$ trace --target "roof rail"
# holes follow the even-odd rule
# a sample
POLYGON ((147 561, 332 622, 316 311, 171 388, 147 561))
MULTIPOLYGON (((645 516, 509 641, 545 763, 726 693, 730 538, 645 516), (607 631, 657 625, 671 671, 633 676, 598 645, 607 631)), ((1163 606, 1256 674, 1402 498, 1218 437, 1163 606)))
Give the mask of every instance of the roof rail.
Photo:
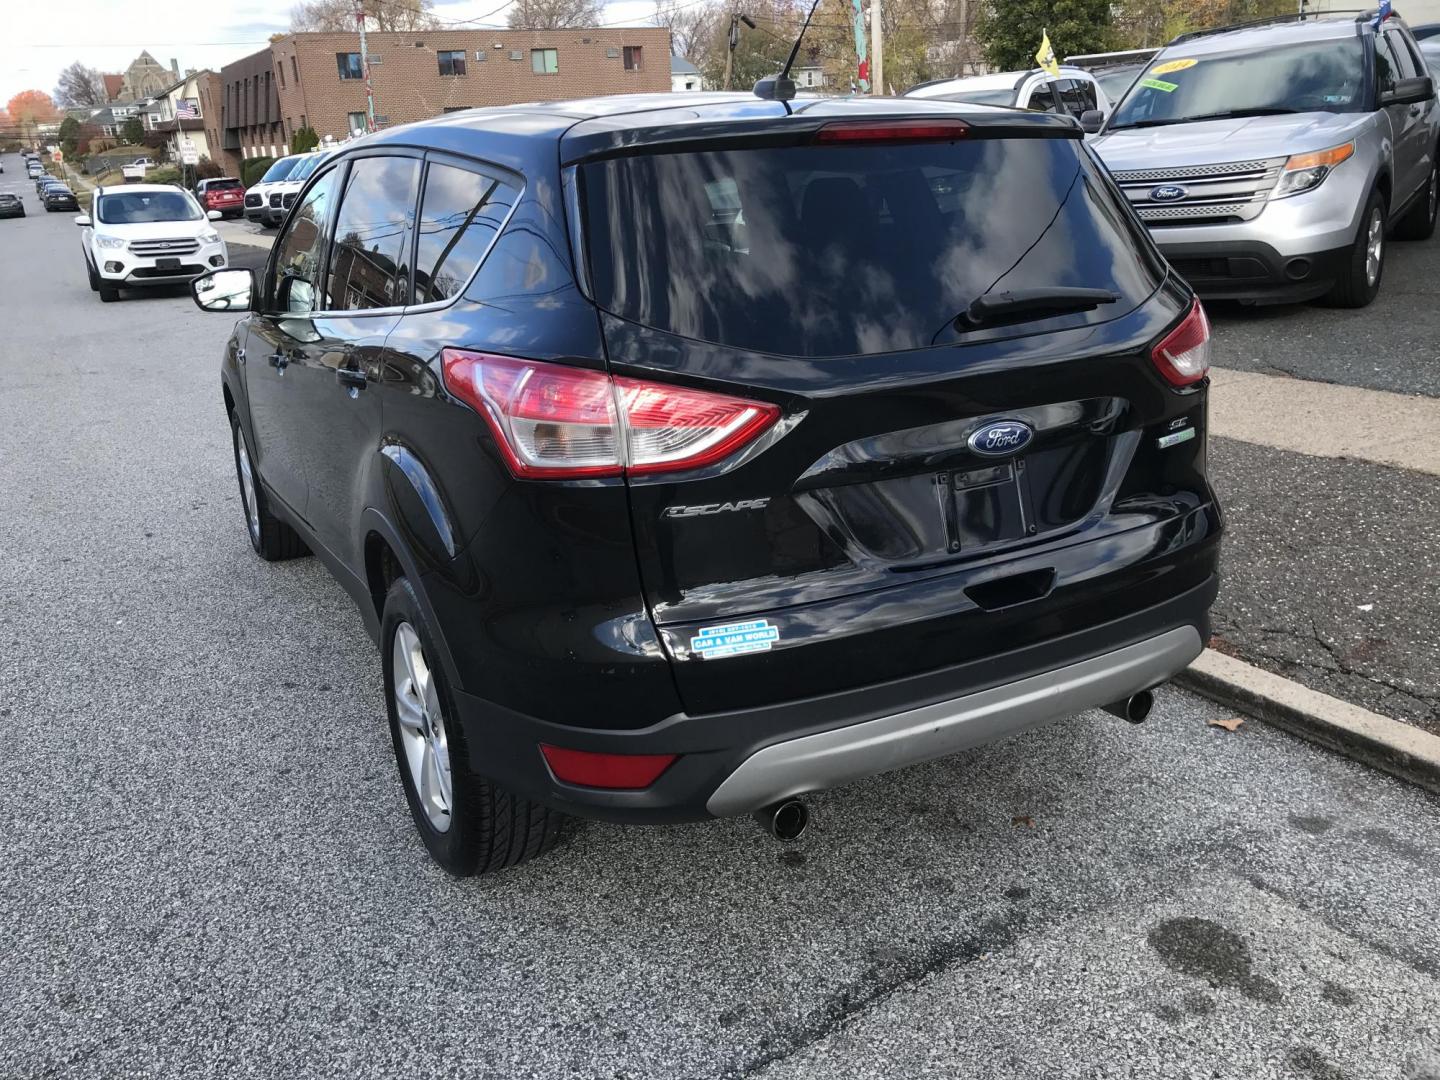
MULTIPOLYGON (((1368 22, 1380 15, 1380 8, 1356 11, 1354 21, 1357 23, 1368 22)), ((1404 19, 1400 12, 1392 8, 1387 17, 1402 20, 1404 19)))
POLYGON ((1359 9, 1336 9, 1320 12, 1290 13, 1266 18, 1231 24, 1185 33, 1177 36, 1167 43, 1167 47, 1183 42, 1227 32, 1273 25, 1314 20, 1336 15, 1356 15, 1355 21, 1360 22, 1374 16, 1376 10, 1363 11, 1359 9))

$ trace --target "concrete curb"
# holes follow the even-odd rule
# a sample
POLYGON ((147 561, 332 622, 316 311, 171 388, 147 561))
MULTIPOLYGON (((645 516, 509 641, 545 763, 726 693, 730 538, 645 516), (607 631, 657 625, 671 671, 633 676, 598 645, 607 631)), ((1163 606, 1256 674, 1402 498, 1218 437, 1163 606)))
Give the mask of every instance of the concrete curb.
POLYGON ((1175 682, 1213 700, 1317 744, 1440 794, 1440 737, 1303 686, 1291 680, 1208 648, 1187 670, 1176 676, 1175 682))

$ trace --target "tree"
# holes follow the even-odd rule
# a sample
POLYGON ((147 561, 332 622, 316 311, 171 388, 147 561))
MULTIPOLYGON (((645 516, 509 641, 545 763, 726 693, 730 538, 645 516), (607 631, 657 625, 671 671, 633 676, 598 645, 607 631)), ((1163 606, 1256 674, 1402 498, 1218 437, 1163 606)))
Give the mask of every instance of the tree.
POLYGON ((50 96, 39 90, 28 89, 19 92, 10 99, 5 110, 9 115, 9 130, 24 142, 33 146, 39 141, 38 125, 53 123, 59 115, 50 96))
POLYGON ((1046 31, 1057 56, 1108 51, 1115 43, 1111 24, 1112 10, 1109 0, 1012 0, 1001 5, 992 1, 983 6, 975 29, 988 62, 999 71, 1022 70, 1036 67, 1035 54, 1046 31))
POLYGON ((572 27, 596 26, 601 20, 602 5, 598 0, 516 0, 506 17, 510 28, 548 30, 572 27))
POLYGON ((354 31, 358 29, 356 14, 357 6, 365 11, 367 31, 388 32, 426 30, 439 26, 432 13, 434 0, 358 0, 302 0, 291 9, 290 29, 292 33, 320 31, 354 31))
POLYGON ((292 137, 290 149, 291 153, 303 153, 315 149, 319 144, 318 134, 313 128, 307 125, 296 129, 292 137))
POLYGON ((62 106, 103 105, 107 100, 103 76, 99 70, 87 66, 77 59, 60 73, 54 100, 62 106))
POLYGON ((119 135, 123 144, 128 145, 138 145, 142 143, 145 135, 145 129, 138 117, 130 117, 124 121, 119 130, 119 135))
POLYGON ((708 51, 714 46, 716 23, 723 20, 728 29, 728 12, 722 5, 711 3, 694 4, 681 0, 657 0, 653 19, 656 25, 668 29, 671 35, 671 51, 673 55, 687 58, 699 68, 703 68, 702 61, 708 60, 708 51))
POLYGON ((1116 48, 1134 48, 1155 47, 1163 44, 1179 34, 1228 24, 1292 13, 1296 9, 1293 0, 1122 0, 1116 5, 1114 15, 1116 48))

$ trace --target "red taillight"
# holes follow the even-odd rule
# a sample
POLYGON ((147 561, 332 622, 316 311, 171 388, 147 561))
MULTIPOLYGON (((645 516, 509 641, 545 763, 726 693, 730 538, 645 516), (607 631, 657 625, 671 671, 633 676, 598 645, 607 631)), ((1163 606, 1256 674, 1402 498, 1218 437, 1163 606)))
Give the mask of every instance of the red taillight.
POLYGON ((449 391, 476 409, 486 419, 513 475, 531 480, 645 474, 701 468, 726 459, 773 425, 781 413, 777 406, 694 389, 627 378, 613 378, 594 370, 446 348, 441 354, 445 383, 449 391))
POLYGON ((1152 360, 1162 376, 1171 385, 1178 388, 1192 385, 1205 377, 1210 367, 1209 357, 1211 336, 1208 321, 1200 301, 1196 299, 1185 317, 1151 352, 1152 360))
POLYGON ((910 119, 904 120, 847 121, 827 123, 816 132, 813 141, 822 143, 949 141, 964 137, 971 129, 964 121, 947 119, 910 119))
POLYGON ((554 776, 562 782, 579 786, 620 790, 634 790, 649 787, 679 755, 672 754, 654 754, 644 755, 601 753, 576 750, 541 744, 540 749, 554 776))

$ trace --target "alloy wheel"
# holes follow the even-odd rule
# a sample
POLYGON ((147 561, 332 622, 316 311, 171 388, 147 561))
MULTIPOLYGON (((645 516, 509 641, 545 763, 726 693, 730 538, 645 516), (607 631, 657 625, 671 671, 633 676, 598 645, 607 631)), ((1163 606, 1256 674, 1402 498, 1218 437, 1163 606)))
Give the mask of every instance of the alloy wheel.
POLYGON ((395 707, 401 741, 414 790, 430 824, 438 832, 448 832, 452 819, 453 789, 447 737, 433 674, 418 636, 411 624, 403 621, 396 626, 392 646, 392 665, 395 707))
POLYGON ((235 432, 237 461, 243 502, 247 520, 247 526, 253 542, 258 545, 261 538, 259 512, 253 469, 243 434, 237 425, 235 432))
POLYGON ((1383 256, 1384 234, 1383 215, 1378 207, 1372 213, 1368 226, 1366 252, 1366 279, 1368 285, 1374 286, 1378 280, 1383 256))

